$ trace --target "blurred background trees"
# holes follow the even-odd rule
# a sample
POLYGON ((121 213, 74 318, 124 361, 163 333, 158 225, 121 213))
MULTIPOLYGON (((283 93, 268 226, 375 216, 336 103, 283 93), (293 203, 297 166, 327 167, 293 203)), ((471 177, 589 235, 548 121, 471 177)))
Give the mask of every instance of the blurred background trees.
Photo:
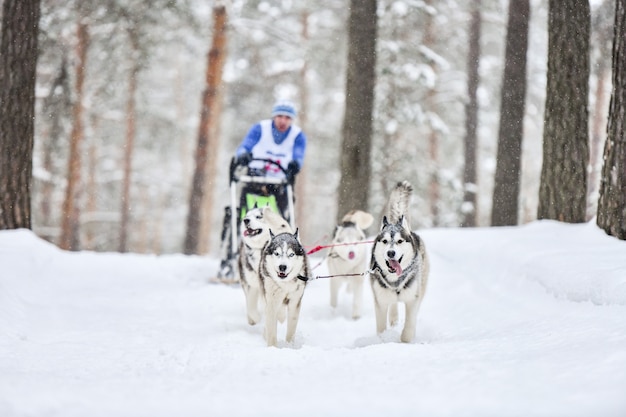
MULTIPOLYGON (((223 209, 228 202, 228 165, 233 152, 252 122, 268 117, 275 98, 290 98, 299 105, 299 121, 310 139, 305 164, 297 182, 297 217, 305 245, 329 238, 337 218, 341 170, 342 125, 346 111, 349 0, 314 0, 307 2, 248 0, 209 2, 194 0, 107 0, 100 2, 42 0, 41 9, 33 155, 32 228, 38 234, 58 244, 63 239, 63 218, 72 217, 72 249, 119 250, 154 253, 183 252, 207 67, 206 57, 214 38, 213 7, 224 3, 228 14, 227 39, 215 138, 208 151, 215 160, 215 171, 206 170, 201 213, 213 213, 201 222, 197 251, 217 253, 223 209), (82 139, 71 156, 77 109, 81 109, 82 139), (63 208, 69 187, 77 209, 68 214, 63 208), (88 32, 88 44, 80 59, 81 25, 88 32), (78 181, 71 185, 70 164, 78 160, 78 181), (83 72, 82 90, 77 86, 83 72)), ((460 226, 467 214, 464 143, 467 116, 470 21, 477 1, 427 0, 421 2, 378 0, 375 79, 370 160, 368 207, 360 207, 379 217, 388 192, 398 180, 409 179, 415 186, 412 221, 414 228, 460 226)), ((476 226, 490 226, 500 121, 502 90, 509 2, 481 0, 478 12, 481 24, 476 92, 475 198, 472 208, 476 226)), ((531 0, 526 60, 526 81, 517 216, 519 224, 536 219, 539 201, 548 61, 548 0, 531 0)), ((591 143, 604 144, 609 101, 611 57, 606 52, 612 36, 614 2, 597 0, 591 3, 589 119, 594 121, 591 143)), ((599 175, 587 186, 587 210, 580 222, 594 217, 600 179, 599 175)), ((588 165, 598 172, 599 161, 588 165)))

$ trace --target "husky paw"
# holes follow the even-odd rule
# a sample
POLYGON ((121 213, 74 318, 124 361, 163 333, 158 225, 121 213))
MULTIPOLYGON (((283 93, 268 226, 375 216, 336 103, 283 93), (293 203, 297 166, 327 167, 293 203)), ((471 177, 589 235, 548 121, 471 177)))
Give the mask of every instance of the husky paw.
POLYGON ((415 330, 413 329, 407 329, 405 328, 401 334, 400 339, 401 343, 412 343, 415 336, 415 330))
POLYGON ((258 314, 249 314, 248 317, 248 323, 251 325, 255 325, 260 322, 261 316, 260 318, 260 314, 256 313, 258 314))

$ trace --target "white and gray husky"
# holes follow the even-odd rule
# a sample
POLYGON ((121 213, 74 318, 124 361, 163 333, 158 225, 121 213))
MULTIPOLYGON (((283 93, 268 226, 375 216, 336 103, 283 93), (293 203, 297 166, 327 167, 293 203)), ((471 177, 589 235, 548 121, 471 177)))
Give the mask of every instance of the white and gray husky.
POLYGON ((382 227, 374 242, 370 266, 370 277, 375 303, 376 322, 377 334, 386 331, 388 315, 390 326, 396 325, 398 321, 398 303, 405 303, 405 321, 401 336, 401 342, 411 342, 414 338, 418 311, 426 290, 429 271, 429 263, 424 242, 418 235, 411 231, 408 218, 408 209, 413 188, 409 182, 405 181, 397 184, 390 194, 385 216, 383 216, 382 227))
POLYGON ((277 346, 277 333, 278 321, 283 322, 287 317, 286 341, 289 343, 293 342, 298 322, 302 299, 309 275, 309 268, 306 252, 298 239, 298 230, 294 233, 282 233, 275 235, 270 231, 271 238, 262 251, 259 272, 260 272, 261 286, 265 301, 265 338, 268 346, 277 346))
POLYGON ((342 223, 336 226, 333 236, 332 246, 327 256, 327 265, 330 276, 330 305, 337 308, 339 289, 346 284, 348 291, 352 292, 352 319, 358 319, 361 314, 363 294, 364 271, 367 267, 368 246, 362 243, 366 238, 365 231, 372 223, 374 218, 371 214, 358 210, 351 210, 342 219, 342 223))
POLYGON ((250 325, 254 325, 260 321, 261 317, 259 306, 263 301, 261 295, 261 283, 259 275, 259 265, 261 257, 261 252, 266 243, 270 240, 270 229, 277 233, 292 231, 287 221, 269 207, 269 205, 261 208, 256 207, 247 212, 241 223, 242 236, 239 250, 238 267, 241 284, 245 295, 248 321, 250 325))

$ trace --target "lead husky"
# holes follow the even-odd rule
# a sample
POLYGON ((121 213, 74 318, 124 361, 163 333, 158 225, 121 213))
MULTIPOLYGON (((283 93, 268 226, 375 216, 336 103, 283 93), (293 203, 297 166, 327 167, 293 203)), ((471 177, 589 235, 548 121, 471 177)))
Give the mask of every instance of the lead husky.
POLYGON ((271 239, 264 247, 261 254, 260 271, 261 286, 265 301, 265 338, 268 346, 277 346, 277 331, 278 321, 283 322, 286 314, 287 320, 286 342, 293 342, 301 308, 301 302, 309 275, 309 267, 306 253, 298 239, 298 229, 294 234, 288 233, 283 233, 275 235, 270 231, 271 239))
POLYGON ((381 230, 377 236, 373 247, 370 268, 370 276, 375 304, 377 333, 382 333, 387 327, 387 317, 389 312, 389 321, 392 326, 398 322, 398 309, 397 305, 400 301, 405 304, 405 321, 401 336, 401 342, 411 342, 415 335, 417 314, 426 290, 429 270, 429 264, 425 246, 419 236, 411 231, 407 215, 412 189, 410 182, 404 181, 396 185, 389 198, 386 214, 383 218, 381 230))
POLYGON ((336 226, 333 237, 332 247, 327 256, 327 265, 329 273, 332 277, 330 281, 330 303, 332 307, 336 307, 339 290, 345 283, 353 296, 352 319, 358 319, 361 314, 363 284, 364 278, 362 274, 366 267, 366 259, 369 249, 362 243, 366 237, 364 230, 372 224, 374 218, 371 214, 358 210, 352 210, 343 217, 341 224, 336 226), (355 275, 353 276, 340 276, 342 275, 355 275))
POLYGON ((261 252, 266 243, 270 240, 270 229, 278 233, 292 231, 288 222, 268 206, 260 208, 255 207, 246 213, 241 224, 242 236, 239 249, 238 266, 240 281, 245 295, 248 321, 250 325, 254 325, 260 321, 259 303, 262 302, 261 296, 261 284, 259 276, 259 265, 261 257, 261 252))

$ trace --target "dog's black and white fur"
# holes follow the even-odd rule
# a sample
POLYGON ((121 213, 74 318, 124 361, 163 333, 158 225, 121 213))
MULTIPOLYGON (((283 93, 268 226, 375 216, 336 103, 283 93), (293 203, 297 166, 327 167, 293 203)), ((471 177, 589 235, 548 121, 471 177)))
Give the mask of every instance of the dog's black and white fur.
POLYGON ((246 300, 247 317, 250 325, 256 325, 261 319, 260 308, 263 302, 261 295, 261 283, 259 275, 259 265, 261 257, 261 251, 270 239, 270 229, 277 233, 292 232, 288 222, 268 206, 260 208, 255 207, 247 212, 241 223, 242 236, 239 249, 238 266, 240 281, 246 300))
POLYGON ((374 242, 370 266, 370 279, 375 302, 376 324, 377 334, 386 331, 388 315, 390 325, 394 326, 398 321, 398 303, 405 303, 405 321, 401 336, 401 342, 411 342, 415 336, 417 314, 425 293, 429 274, 429 263, 424 242, 417 234, 411 231, 408 220, 408 211, 412 189, 410 182, 405 181, 398 184, 391 192, 385 215, 383 217, 381 229, 374 242))
POLYGON ((265 301, 265 338, 268 346, 277 346, 277 333, 278 321, 283 322, 287 317, 286 342, 293 343, 299 317, 302 299, 307 281, 309 277, 309 267, 306 252, 298 239, 298 230, 294 233, 282 233, 275 235, 270 230, 271 238, 262 250, 259 271, 262 291, 265 301))

